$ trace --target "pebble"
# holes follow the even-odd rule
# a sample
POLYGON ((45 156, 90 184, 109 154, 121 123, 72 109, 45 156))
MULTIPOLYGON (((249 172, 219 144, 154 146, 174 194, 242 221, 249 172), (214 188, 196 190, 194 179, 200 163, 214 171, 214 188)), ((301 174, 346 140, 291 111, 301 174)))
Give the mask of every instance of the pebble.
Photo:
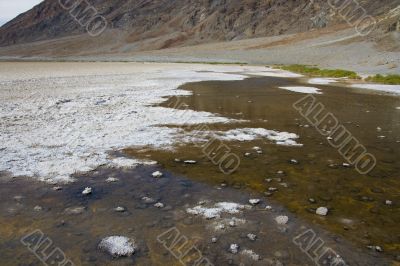
POLYGON ((164 204, 160 202, 159 202, 155 204, 154 203, 154 207, 159 208, 164 208, 164 204))
POLYGON ((269 178, 264 180, 268 183, 272 182, 272 179, 269 178))
POLYGON ((88 187, 86 187, 82 192, 83 195, 87 195, 92 194, 92 188, 88 187))
POLYGON ((181 163, 181 160, 177 158, 175 158, 174 161, 175 162, 179 163, 180 161, 181 163))
POLYGON ((237 254, 239 250, 239 245, 235 244, 231 244, 230 247, 229 251, 233 254, 237 254))
POLYGON ((115 210, 113 211, 120 212, 124 212, 127 210, 123 207, 117 207, 113 209, 115 210))
POLYGON ((313 204, 317 203, 315 202, 317 201, 313 198, 309 198, 309 202, 313 204))
POLYGON ((81 214, 87 209, 84 207, 69 207, 64 210, 64 213, 68 215, 76 215, 81 214))
POLYGON ((251 156, 251 153, 245 153, 244 156, 247 157, 251 156))
POLYGON ((289 161, 291 164, 298 165, 299 163, 300 162, 295 159, 292 159, 289 161))
POLYGON ((389 206, 393 205, 393 202, 391 200, 387 200, 386 199, 385 204, 389 206))
POLYGON ((260 199, 250 199, 249 202, 251 204, 254 206, 259 204, 261 201, 260 199))
POLYGON ((248 235, 247 233, 247 238, 252 241, 255 241, 257 237, 255 234, 253 234, 249 233, 248 235))
POLYGON ((268 190, 271 192, 275 192, 279 189, 272 187, 270 187, 268 190))
POLYGON ((236 225, 235 221, 234 220, 230 220, 232 221, 229 221, 229 226, 231 227, 235 227, 236 225))
POLYGON ((214 236, 211 240, 212 243, 217 243, 218 239, 215 237, 214 236))
POLYGON ((265 209, 268 210, 272 210, 272 206, 266 206, 265 209))
POLYGON ((287 224, 289 220, 288 216, 279 216, 275 218, 275 221, 278 223, 276 224, 283 225, 287 224))
POLYGON ((38 211, 37 212, 44 210, 43 209, 42 207, 37 205, 37 206, 34 207, 34 211, 38 211))
POLYGON ((152 198, 148 197, 142 197, 142 201, 147 204, 152 204, 156 202, 157 201, 152 198))
POLYGON ((382 128, 381 127, 377 127, 377 131, 380 132, 382 131, 382 128))
POLYGON ((152 177, 157 178, 161 178, 163 175, 164 174, 159 171, 154 172, 152 173, 152 177))
POLYGON ((343 163, 342 166, 345 167, 350 167, 351 165, 347 163, 343 163))
POLYGON ((61 191, 62 189, 62 187, 58 186, 51 188, 55 191, 61 191))
POLYGON ((117 182, 120 180, 118 178, 110 177, 106 179, 107 184, 108 183, 112 183, 117 182))
POLYGON ((194 160, 187 160, 183 162, 186 164, 195 164, 198 162, 194 160))
POLYGON ((328 212, 328 209, 325 207, 320 207, 316 210, 316 214, 322 216, 327 216, 328 212))

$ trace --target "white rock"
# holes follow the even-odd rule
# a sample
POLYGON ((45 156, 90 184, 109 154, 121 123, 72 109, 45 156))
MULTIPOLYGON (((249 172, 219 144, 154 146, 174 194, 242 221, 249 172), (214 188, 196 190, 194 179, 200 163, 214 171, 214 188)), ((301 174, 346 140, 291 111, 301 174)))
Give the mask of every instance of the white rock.
POLYGON ((387 200, 386 199, 385 204, 389 206, 393 204, 394 203, 390 200, 387 200))
POLYGON ((186 164, 195 164, 198 162, 194 160, 187 160, 183 162, 186 164))
POLYGON ((272 210, 272 206, 266 206, 265 209, 268 210, 272 210))
POLYGON ((141 198, 144 203, 148 204, 152 204, 156 202, 156 200, 152 198, 148 197, 144 196, 146 197, 143 197, 141 198))
POLYGON ((119 181, 119 179, 118 178, 110 177, 106 179, 106 182, 109 183, 114 183, 119 181))
POLYGON ((219 240, 215 237, 213 237, 211 240, 212 243, 215 243, 219 240))
POLYGON ((250 199, 249 202, 251 204, 254 206, 259 204, 261 201, 260 199, 250 199))
POLYGON ((38 212, 43 210, 44 209, 40 206, 36 206, 33 208, 35 209, 33 210, 38 212))
POLYGON ((229 226, 231 227, 235 227, 236 226, 236 222, 234 220, 230 220, 232 221, 229 221, 229 226))
POLYGON ((121 206, 117 207, 114 209, 114 211, 119 212, 124 212, 127 210, 123 207, 119 207, 121 206))
POLYGON ((160 202, 159 202, 155 204, 154 203, 154 207, 159 208, 164 208, 164 204, 160 202))
POLYGON ((316 214, 322 216, 327 216, 329 210, 325 207, 320 207, 316 210, 316 214))
POLYGON ((121 236, 111 236, 105 238, 101 241, 99 245, 99 249, 107 252, 111 255, 115 257, 128 256, 130 256, 134 254, 136 247, 134 240, 121 236))
POLYGON ((154 172, 152 173, 152 177, 157 178, 161 178, 163 175, 163 173, 159 171, 154 172))
POLYGON ((275 221, 278 223, 276 224, 283 225, 287 224, 289 220, 288 216, 279 216, 275 218, 275 221))
POLYGON ((59 191, 62 190, 62 187, 58 186, 51 188, 55 191, 59 191))
POLYGON ((255 234, 253 234, 249 233, 248 235, 247 233, 247 238, 251 240, 251 241, 255 241, 257 237, 255 234))
POLYGON ((231 244, 230 247, 230 249, 229 249, 232 254, 237 254, 239 250, 239 245, 235 244, 231 244))
POLYGON ((83 190, 82 194, 84 195, 88 195, 92 193, 92 188, 88 187, 87 187, 83 190))
POLYGON ((351 166, 351 165, 347 163, 343 163, 342 165, 343 167, 347 167, 347 168, 351 166))

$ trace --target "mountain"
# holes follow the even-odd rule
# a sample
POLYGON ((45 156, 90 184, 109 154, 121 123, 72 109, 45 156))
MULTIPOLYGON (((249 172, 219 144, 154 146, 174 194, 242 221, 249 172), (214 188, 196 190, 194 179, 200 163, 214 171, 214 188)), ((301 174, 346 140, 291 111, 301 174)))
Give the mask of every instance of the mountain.
MULTIPOLYGON (((358 21, 363 15, 369 16, 378 22, 373 33, 363 37, 363 41, 367 41, 379 46, 377 49, 393 52, 400 50, 398 43, 399 37, 400 0, 317 0, 86 0, 46 0, 7 23, 0 28, 0 56, 42 56, 53 57, 124 54, 130 54, 145 51, 154 51, 221 42, 234 43, 249 39, 271 37, 266 42, 256 45, 264 49, 276 45, 284 45, 300 39, 317 38, 328 35, 336 40, 343 37, 341 32, 346 30, 355 35, 358 21), (101 17, 106 25, 105 30, 94 34, 87 34, 87 24, 95 15, 101 27, 101 17), (342 9, 339 7, 344 3, 348 6, 342 9), (289 36, 283 40, 280 36, 289 36)), ((352 36, 352 41, 360 41, 361 36, 352 36)), ((248 45, 251 49, 255 45, 248 45)))

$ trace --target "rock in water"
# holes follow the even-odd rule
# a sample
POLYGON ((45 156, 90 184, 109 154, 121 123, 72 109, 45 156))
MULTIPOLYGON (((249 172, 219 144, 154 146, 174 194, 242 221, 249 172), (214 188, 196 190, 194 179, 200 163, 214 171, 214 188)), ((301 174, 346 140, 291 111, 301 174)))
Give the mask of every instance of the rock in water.
POLYGON ((287 224, 289 220, 288 216, 279 216, 275 218, 275 221, 278 223, 276 224, 283 225, 287 224))
POLYGON ((134 254, 136 247, 135 243, 133 240, 126 237, 120 236, 111 236, 103 239, 98 246, 100 250, 102 250, 108 253, 114 257, 130 256, 134 254))
POLYGON ((322 216, 327 216, 328 212, 328 209, 325 207, 320 207, 316 210, 316 214, 322 216))
POLYGON ((92 193, 92 188, 88 187, 86 187, 82 193, 84 195, 88 195, 92 193))
POLYGON ((163 175, 164 174, 159 171, 155 171, 157 172, 152 173, 152 177, 157 178, 161 178, 163 175))

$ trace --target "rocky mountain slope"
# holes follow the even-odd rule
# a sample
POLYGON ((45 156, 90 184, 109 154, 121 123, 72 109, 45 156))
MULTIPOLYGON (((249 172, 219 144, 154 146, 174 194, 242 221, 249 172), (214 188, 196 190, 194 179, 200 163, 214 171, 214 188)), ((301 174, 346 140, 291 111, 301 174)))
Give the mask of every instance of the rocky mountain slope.
MULTIPOLYGON (((117 30, 123 38, 119 40, 122 44, 133 43, 147 39, 158 44, 145 48, 162 48, 183 45, 203 43, 213 41, 224 41, 269 36, 308 31, 312 29, 335 25, 343 22, 340 14, 336 14, 325 0, 89 0, 88 2, 107 20, 106 34, 117 30)), ((11 21, 0 28, 0 46, 5 46, 77 35, 85 33, 85 29, 71 16, 70 11, 62 7, 59 2, 69 4, 80 1, 70 0, 45 0, 34 8, 11 21)), ((379 16, 399 5, 400 0, 361 0, 360 4, 371 16, 379 16)), ((80 8, 84 10, 87 6, 82 3, 80 8)))

